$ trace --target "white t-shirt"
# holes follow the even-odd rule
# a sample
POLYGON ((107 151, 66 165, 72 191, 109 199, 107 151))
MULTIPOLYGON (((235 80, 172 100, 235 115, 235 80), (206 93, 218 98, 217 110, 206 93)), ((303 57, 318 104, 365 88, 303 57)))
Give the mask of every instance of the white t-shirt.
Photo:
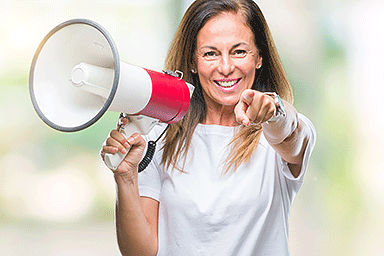
MULTIPOLYGON (((289 211, 293 200, 300 188, 308 165, 308 161, 316 139, 315 129, 310 121, 304 115, 298 115, 310 129, 311 135, 305 154, 300 177, 293 177, 286 163, 273 149, 262 134, 257 148, 249 162, 241 166, 234 172, 224 174, 222 163, 229 151, 227 146, 232 139, 237 128, 214 125, 198 125, 193 136, 190 151, 187 158, 185 174, 176 170, 165 172, 160 164, 161 158, 161 142, 158 143, 155 156, 148 168, 139 174, 139 185, 140 195, 152 198, 160 202, 159 217, 159 248, 158 255, 194 256, 231 255, 251 256, 260 255, 289 255, 288 244, 288 221, 289 211)), ((162 131, 165 126, 157 126, 148 136, 154 141, 162 131)))

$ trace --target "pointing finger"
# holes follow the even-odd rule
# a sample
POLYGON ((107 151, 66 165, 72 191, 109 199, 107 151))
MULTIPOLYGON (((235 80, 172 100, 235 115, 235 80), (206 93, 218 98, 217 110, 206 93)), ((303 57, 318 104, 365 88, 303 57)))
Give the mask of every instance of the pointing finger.
POLYGON ((240 97, 240 99, 234 110, 236 117, 236 121, 243 124, 243 125, 248 126, 251 121, 247 112, 248 112, 249 106, 252 104, 255 93, 253 90, 248 89, 244 91, 243 91, 240 97))
POLYGON ((243 92, 241 96, 240 101, 240 102, 244 102, 248 106, 252 104, 254 98, 255 92, 252 90, 248 89, 244 91, 243 92))

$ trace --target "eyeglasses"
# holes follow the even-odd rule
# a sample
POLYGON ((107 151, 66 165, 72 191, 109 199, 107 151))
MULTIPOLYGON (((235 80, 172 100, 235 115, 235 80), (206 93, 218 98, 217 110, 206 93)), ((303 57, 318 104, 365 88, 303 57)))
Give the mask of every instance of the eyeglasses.
MULTIPOLYGON (((202 58, 207 61, 217 61, 221 59, 222 57, 222 53, 221 55, 220 51, 213 49, 207 49, 209 50, 204 50, 200 53, 197 53, 197 56, 202 58)), ((250 50, 240 49, 234 49, 236 50, 232 50, 229 54, 229 57, 233 60, 239 60, 244 59, 248 56, 252 56, 253 54, 254 53, 250 50)))

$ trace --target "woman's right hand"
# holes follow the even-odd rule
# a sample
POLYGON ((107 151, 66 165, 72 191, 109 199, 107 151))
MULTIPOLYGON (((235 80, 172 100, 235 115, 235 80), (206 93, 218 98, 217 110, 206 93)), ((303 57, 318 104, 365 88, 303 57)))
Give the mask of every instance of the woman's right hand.
POLYGON ((131 180, 137 177, 138 166, 142 158, 144 150, 146 145, 145 141, 139 133, 135 133, 126 139, 119 131, 120 125, 125 125, 129 122, 129 118, 124 117, 119 120, 118 124, 117 129, 111 131, 104 143, 100 153, 103 160, 106 153, 114 154, 115 153, 120 152, 123 154, 127 154, 116 170, 112 170, 114 174, 118 176, 122 175, 130 180, 131 180))

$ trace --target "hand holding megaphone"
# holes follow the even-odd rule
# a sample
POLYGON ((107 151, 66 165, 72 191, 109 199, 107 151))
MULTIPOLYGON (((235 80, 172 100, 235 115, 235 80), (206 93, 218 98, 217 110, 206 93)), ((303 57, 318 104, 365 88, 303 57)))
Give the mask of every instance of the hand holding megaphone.
MULTIPOLYGON (((126 139, 135 133, 140 133, 138 134, 144 135, 148 134, 151 129, 159 122, 159 120, 145 116, 141 115, 137 116, 130 116, 124 115, 129 118, 129 122, 120 126, 118 130, 124 137, 126 139)), ((108 167, 113 170, 116 170, 117 168, 124 159, 129 152, 129 148, 125 154, 119 151, 113 154, 111 153, 106 153, 104 157, 104 161, 107 166, 108 167)), ((147 151, 151 154, 154 149, 149 143, 147 151)), ((145 168, 147 164, 143 166, 145 162, 139 163, 144 167, 139 167, 139 172, 145 168)))
MULTIPOLYGON (((127 127, 135 126, 135 120, 136 116, 132 117, 132 116, 125 115, 122 113, 118 122, 117 128, 111 131, 108 136, 104 142, 101 150, 100 155, 103 160, 108 167, 114 166, 117 168, 109 168, 116 172, 120 166, 120 161, 126 159, 128 154, 131 156, 126 160, 132 165, 138 165, 138 173, 145 169, 152 159, 155 151, 156 143, 162 136, 165 132, 169 125, 167 125, 163 132, 156 141, 149 141, 147 144, 147 148, 146 153, 144 157, 139 152, 144 150, 143 146, 142 137, 140 140, 137 135, 126 136, 127 127), (131 152, 134 148, 135 152, 131 152)), ((134 134, 135 132, 131 130, 130 134, 134 134)))
MULTIPOLYGON (((146 135, 157 122, 172 123, 181 120, 188 110, 191 95, 194 87, 183 81, 181 77, 149 70, 120 61, 116 46, 111 37, 105 29, 93 21, 82 19, 76 19, 62 23, 49 32, 40 44, 33 59, 30 72, 29 89, 32 102, 35 109, 40 118, 49 126, 59 131, 70 132, 78 131, 88 127, 96 122, 107 110, 125 113, 131 116, 131 123, 121 131, 128 137, 135 132, 146 135)), ((106 164, 112 169, 116 169, 125 156, 120 154, 106 155, 106 164)))

